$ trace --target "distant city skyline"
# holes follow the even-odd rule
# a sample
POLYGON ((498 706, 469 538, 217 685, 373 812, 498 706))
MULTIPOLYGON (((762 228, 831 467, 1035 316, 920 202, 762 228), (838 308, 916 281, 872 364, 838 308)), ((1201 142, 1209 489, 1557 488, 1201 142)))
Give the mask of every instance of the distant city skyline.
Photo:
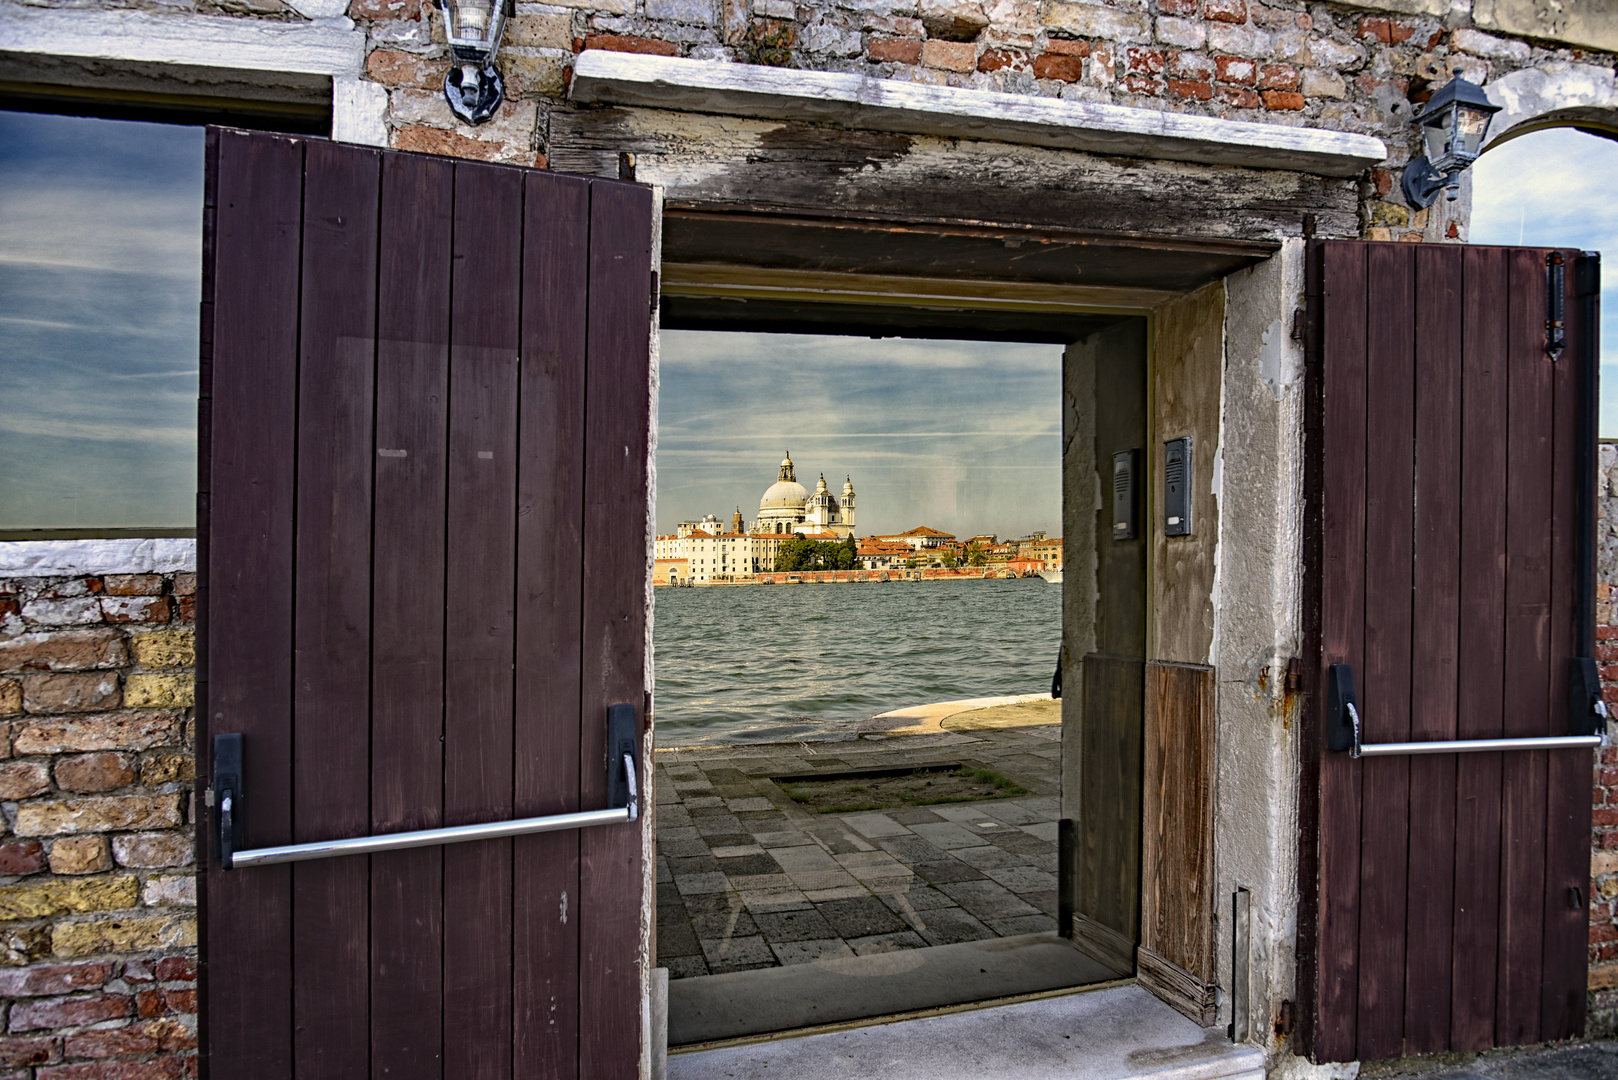
POLYGON ((890 534, 925 525, 964 537, 984 533, 1018 537, 1039 530, 1061 534, 1061 346, 1045 344, 887 339, 822 335, 663 331, 661 344, 657 471, 657 532, 672 533, 677 522, 713 514, 727 525, 738 506, 749 525, 786 452, 791 451, 799 483, 812 492, 822 472, 834 494, 850 476, 858 495, 858 535, 890 534))

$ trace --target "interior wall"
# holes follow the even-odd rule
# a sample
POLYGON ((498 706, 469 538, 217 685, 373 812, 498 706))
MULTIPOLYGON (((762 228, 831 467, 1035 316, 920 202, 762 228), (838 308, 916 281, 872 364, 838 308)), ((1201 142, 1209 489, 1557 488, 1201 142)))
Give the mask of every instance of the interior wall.
POLYGON ((1096 956, 1124 973, 1133 971, 1133 946, 1139 935, 1140 811, 1142 676, 1146 642, 1147 498, 1138 494, 1139 524, 1134 539, 1113 539, 1112 457, 1119 450, 1139 450, 1144 464, 1147 421, 1147 328, 1145 318, 1125 319, 1070 346, 1064 369, 1064 596, 1063 817, 1071 821, 1064 893, 1069 896, 1075 935, 1096 956))

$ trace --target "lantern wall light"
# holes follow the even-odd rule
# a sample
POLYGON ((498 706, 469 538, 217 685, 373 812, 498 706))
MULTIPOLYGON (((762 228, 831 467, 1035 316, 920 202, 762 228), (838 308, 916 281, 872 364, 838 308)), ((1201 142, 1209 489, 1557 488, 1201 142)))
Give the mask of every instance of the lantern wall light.
POLYGON ((1447 198, 1452 201, 1458 197, 1460 173, 1479 157, 1491 118, 1501 107, 1490 102, 1481 87, 1457 75, 1431 98, 1415 120, 1421 127, 1427 154, 1410 162, 1403 173, 1401 186, 1405 199, 1413 208, 1424 209, 1435 201, 1440 190, 1447 189, 1447 198))
POLYGON ((499 47, 506 19, 514 10, 514 0, 442 0, 448 41, 454 62, 445 77, 444 90, 451 111, 466 123, 476 125, 489 121, 503 101, 503 82, 493 62, 499 47))

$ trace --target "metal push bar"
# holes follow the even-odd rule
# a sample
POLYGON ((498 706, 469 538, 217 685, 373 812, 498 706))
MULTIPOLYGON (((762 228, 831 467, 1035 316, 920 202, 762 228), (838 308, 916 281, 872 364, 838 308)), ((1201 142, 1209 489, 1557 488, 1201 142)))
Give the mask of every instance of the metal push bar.
POLYGON ((242 834, 241 806, 242 736, 231 734, 216 737, 214 775, 219 794, 216 824, 217 849, 225 870, 494 839, 637 821, 638 801, 636 752, 638 731, 633 706, 616 705, 608 708, 609 746, 616 760, 608 769, 608 808, 604 809, 380 835, 241 850, 235 850, 242 834))
MULTIPOLYGON (((1605 737, 1597 733, 1560 736, 1540 736, 1382 743, 1362 743, 1362 725, 1355 698, 1352 670, 1348 665, 1331 665, 1328 670, 1327 735, 1328 749, 1335 751, 1348 751, 1353 758, 1498 751, 1546 750, 1601 747, 1605 737)), ((1573 724, 1604 727, 1607 710, 1597 687, 1594 698, 1582 701, 1587 715, 1574 714, 1573 724)), ((1575 683, 1583 665, 1575 660, 1575 683)))

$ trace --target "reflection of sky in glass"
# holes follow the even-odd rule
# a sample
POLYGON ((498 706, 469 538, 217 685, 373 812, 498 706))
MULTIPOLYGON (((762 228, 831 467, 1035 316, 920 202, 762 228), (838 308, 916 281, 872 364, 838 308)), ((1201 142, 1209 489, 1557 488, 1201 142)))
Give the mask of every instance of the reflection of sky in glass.
POLYGON ((1618 204, 1611 186, 1618 175, 1618 142, 1563 128, 1531 133, 1494 146, 1473 165, 1473 214, 1469 238, 1472 243, 1582 248, 1604 252, 1602 307, 1606 317, 1602 326, 1600 436, 1618 438, 1618 278, 1618 204))
POLYGON ((0 529, 189 527, 194 521, 198 317, 204 134, 201 128, 0 112, 0 376, 5 405, 0 410, 0 529))
POLYGON ((894 533, 924 524, 964 537, 985 532, 1009 538, 1040 529, 1060 535, 1061 347, 1054 345, 665 330, 662 336, 658 439, 657 532, 672 533, 677 522, 715 513, 727 525, 736 506, 751 524, 765 489, 774 482, 784 452, 791 450, 799 483, 812 492, 821 471, 835 496, 851 474, 857 497, 857 534, 894 533))

